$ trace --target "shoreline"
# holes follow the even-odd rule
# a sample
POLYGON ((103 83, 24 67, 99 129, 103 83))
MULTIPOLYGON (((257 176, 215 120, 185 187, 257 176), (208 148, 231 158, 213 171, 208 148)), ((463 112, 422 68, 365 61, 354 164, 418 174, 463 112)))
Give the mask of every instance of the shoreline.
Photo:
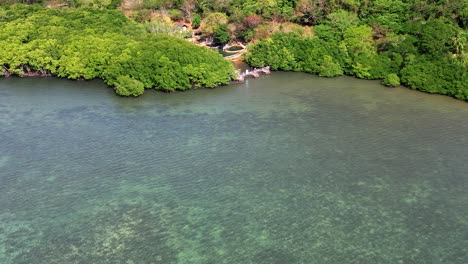
MULTIPOLYGON (((86 79, 82 78, 75 79, 71 79, 64 77, 60 77, 48 73, 30 72, 22 75, 10 74, 12 73, 4 74, 6 73, 0 75, 0 80, 3 76, 3 78, 46 78, 50 77, 72 81, 86 81, 99 80, 103 82, 106 86, 112 89, 115 89, 115 87, 109 85, 101 78, 86 79)), ((401 88, 419 93, 436 96, 441 96, 455 100, 464 103, 468 103, 468 101, 464 100, 452 96, 442 95, 444 94, 430 93, 422 90, 414 89, 410 87, 403 84, 394 87, 390 87, 383 84, 381 79, 364 79, 349 75, 335 76, 338 77, 347 77, 352 78, 357 80, 368 81, 378 81, 380 85, 384 88, 392 89, 401 88)), ((201 89, 214 89, 207 87, 195 87, 190 89, 184 90, 180 90, 170 91, 158 90, 150 88, 144 90, 154 90, 158 92, 168 93, 177 92, 181 92, 194 90, 201 89)), ((248 64, 241 60, 233 61, 235 66, 237 74, 243 67, 241 66, 247 66, 248 69, 253 69, 248 64)), ((300 71, 296 71, 270 70, 272 72, 261 75, 267 75, 273 72, 281 72, 286 73, 286 72, 306 74, 316 76, 320 78, 330 78, 328 77, 322 77, 318 75, 300 71)), ((218 85, 216 88, 232 84, 236 84, 243 83, 243 81, 232 79, 229 84, 218 85)), ((119 97, 123 97, 132 98, 127 96, 119 96, 119 97)), ((254 76, 254 79, 259 78, 254 76)))
POLYGON ((4 71, 1 75, 0 73, 0 77, 6 77, 4 78, 13 77, 19 77, 23 78, 24 77, 50 77, 54 76, 52 74, 47 72, 35 71, 30 70, 20 75, 13 73, 12 73, 8 71, 4 71))

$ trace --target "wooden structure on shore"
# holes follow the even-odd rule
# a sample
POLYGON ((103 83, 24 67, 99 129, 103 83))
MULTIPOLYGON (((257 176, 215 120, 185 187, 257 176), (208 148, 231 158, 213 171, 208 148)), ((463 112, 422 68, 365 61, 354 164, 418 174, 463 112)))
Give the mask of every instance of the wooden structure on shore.
POLYGON ((234 54, 226 56, 223 58, 234 61, 239 59, 244 53, 244 51, 240 51, 242 52, 237 52, 234 54))
POLYGON ((237 81, 242 82, 244 81, 246 77, 253 76, 251 77, 257 78, 261 75, 259 74, 269 74, 270 72, 270 67, 268 66, 261 68, 255 68, 252 70, 251 71, 247 70, 245 72, 237 74, 237 81))

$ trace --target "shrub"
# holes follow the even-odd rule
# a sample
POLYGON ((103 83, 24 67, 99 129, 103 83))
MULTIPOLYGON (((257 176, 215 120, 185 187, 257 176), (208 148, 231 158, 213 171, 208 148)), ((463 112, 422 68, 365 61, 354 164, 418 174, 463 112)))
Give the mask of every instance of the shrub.
POLYGON ((148 9, 142 9, 142 10, 136 13, 137 14, 133 16, 136 18, 134 18, 136 22, 142 23, 147 22, 151 20, 151 17, 152 11, 148 9))
POLYGON ((130 77, 126 75, 127 76, 119 76, 116 81, 115 86, 115 90, 118 95, 125 96, 138 96, 144 93, 144 87, 143 83, 130 77))
POLYGON ((390 74, 389 74, 384 78, 383 83, 384 85, 394 87, 400 85, 400 79, 397 74, 392 73, 390 74))
POLYGON ((203 19, 201 23, 202 25, 202 33, 205 35, 210 35, 214 34, 215 31, 218 26, 222 24, 227 24, 228 20, 226 14, 218 12, 212 12, 214 13, 210 13, 207 17, 203 19))
POLYGON ((195 14, 192 21, 192 28, 196 29, 200 26, 201 20, 201 16, 199 14, 195 14))
POLYGON ((215 42, 221 44, 225 44, 229 41, 231 34, 226 24, 221 24, 217 26, 214 33, 214 38, 215 42))
POLYGON ((181 11, 177 9, 172 9, 169 11, 169 15, 171 19, 175 21, 183 19, 183 15, 182 11, 181 11))
POLYGON ((125 96, 137 96, 143 93, 145 88, 169 91, 189 89, 194 86, 214 87, 223 84, 227 84, 234 75, 233 63, 224 59, 219 53, 197 46, 178 38, 169 35, 177 35, 170 20, 160 16, 144 25, 137 24, 130 21, 119 11, 88 9, 80 9, 63 11, 33 7, 37 10, 25 10, 25 14, 6 23, 1 22, 0 53, 0 71, 21 76, 31 70, 71 79, 86 79, 101 78, 107 84, 115 88, 116 93, 125 96), (190 69, 201 74, 191 78, 185 69, 190 69), (55 23, 66 25, 66 27, 57 27, 55 23), (158 33, 154 34, 145 32, 145 26, 148 31, 158 33))
POLYGON ((343 71, 341 67, 338 63, 334 62, 331 56, 325 55, 322 62, 319 67, 319 76, 324 77, 333 77, 341 75, 343 75, 343 71))

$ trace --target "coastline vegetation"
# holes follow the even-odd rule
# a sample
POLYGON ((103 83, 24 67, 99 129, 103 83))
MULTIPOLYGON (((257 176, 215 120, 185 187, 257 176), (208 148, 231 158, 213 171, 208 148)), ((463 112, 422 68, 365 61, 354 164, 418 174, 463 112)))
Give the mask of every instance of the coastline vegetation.
POLYGON ((27 75, 32 71, 75 79, 102 78, 121 95, 140 95, 145 88, 154 88, 166 91, 179 90, 203 86, 212 87, 229 82, 234 76, 232 65, 210 50, 196 47, 183 38, 221 45, 231 42, 249 43, 244 60, 253 67, 271 66, 273 70, 309 72, 326 77, 348 75, 366 79, 381 79, 383 84, 389 86, 403 85, 430 93, 442 94, 468 101, 468 5, 466 1, 384 0, 369 1, 365 0, 171 0, 30 0, 25 3, 56 7, 58 9, 45 9, 37 5, 15 5, 16 0, 0 0, 0 44, 3 48, 0 52, 0 64, 6 74, 27 75), (187 31, 180 31, 176 24, 190 25, 187 31))
POLYGON ((249 52, 245 58, 246 62, 255 67, 270 65, 273 70, 298 71, 313 73, 323 76, 330 77, 344 74, 364 79, 381 79, 386 86, 397 86, 402 84, 421 91, 452 96, 459 99, 468 100, 468 69, 467 38, 468 6, 460 4, 460 9, 456 9, 453 3, 433 3, 421 8, 422 1, 378 0, 364 7, 362 3, 354 9, 344 6, 339 9, 314 20, 315 25, 312 29, 312 36, 302 36, 300 32, 276 33, 271 37, 257 42, 249 46, 249 52))
POLYGON ((109 85, 114 87, 117 94, 125 96, 137 96, 142 94, 144 90, 152 88, 164 91, 184 90, 196 87, 214 87, 228 83, 234 76, 234 69, 232 63, 223 59, 221 55, 208 49, 196 46, 182 39, 163 34, 149 33, 144 26, 131 21, 118 10, 103 10, 92 8, 66 9, 65 10, 47 9, 37 5, 13 5, 0 7, 0 71, 3 75, 35 76, 51 75, 72 79, 87 79, 101 78, 109 85))

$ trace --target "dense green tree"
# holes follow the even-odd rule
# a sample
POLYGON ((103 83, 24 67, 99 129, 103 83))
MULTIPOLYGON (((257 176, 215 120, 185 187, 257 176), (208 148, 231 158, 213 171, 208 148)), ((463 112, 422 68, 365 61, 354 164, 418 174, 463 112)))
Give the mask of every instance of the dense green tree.
POLYGON ((458 1, 387 0, 365 1, 323 1, 323 5, 316 5, 306 1, 298 1, 297 12, 323 12, 325 17, 314 22, 313 37, 300 37, 296 35, 278 34, 249 46, 248 53, 245 58, 248 63, 254 66, 268 65, 277 70, 295 70, 319 74, 321 76, 333 76, 341 71, 346 74, 367 79, 383 79, 384 84, 394 86, 401 83, 424 92, 444 94, 467 100, 468 88, 468 70, 466 14, 467 7, 458 1))
POLYGON ((315 26, 313 30, 314 34, 321 39, 322 39, 331 43, 335 43, 340 41, 342 37, 341 32, 340 32, 333 27, 329 25, 324 24, 320 24, 320 25, 315 26))
POLYGON ((398 75, 393 73, 389 74, 388 74, 382 81, 384 85, 394 87, 400 85, 400 79, 398 75))
POLYGON ((327 55, 325 55, 319 67, 319 71, 318 75, 322 77, 333 77, 341 75, 343 75, 343 71, 341 67, 338 63, 334 62, 332 57, 327 55))
POLYGON ((209 36, 213 35, 215 31, 219 25, 227 24, 228 20, 227 16, 223 13, 218 12, 214 12, 212 13, 211 13, 205 18, 201 21, 202 31, 205 35, 209 36))
MULTIPOLYGON (((108 84, 115 87, 119 95, 138 96, 146 89, 152 88, 166 91, 183 90, 195 87, 206 86, 213 87, 228 83, 234 76, 234 70, 231 63, 223 59, 221 55, 208 49, 196 46, 186 41, 163 34, 147 33, 143 27, 130 21, 117 11, 86 9, 66 10, 62 11, 32 7, 22 7, 12 6, 13 9, 28 9, 19 18, 10 17, 8 22, 1 22, 0 37, 0 63, 3 74, 27 75, 33 73, 50 74, 71 79, 86 79, 101 78, 108 84), (195 79, 188 73, 187 69, 204 72, 195 79)), ((6 7, 6 12, 12 10, 6 7)))
POLYGON ((197 15, 194 15, 192 23, 192 27, 195 29, 196 29, 200 26, 201 22, 201 16, 199 14, 195 14, 197 15))
POLYGON ((214 39, 216 43, 221 44, 227 44, 231 36, 231 33, 226 24, 219 24, 216 28, 214 32, 214 39))
POLYGON ((122 96, 138 96, 143 94, 144 92, 144 87, 143 83, 126 75, 127 76, 119 76, 116 81, 115 83, 115 87, 116 93, 122 96))
POLYGON ((457 34, 458 33, 457 26, 452 23, 452 22, 445 18, 438 18, 429 21, 422 26, 420 34, 420 44, 422 52, 436 56, 440 55, 442 53, 446 53, 455 49, 453 41, 457 34))
POLYGON ((335 11, 327 16, 327 23, 331 26, 338 29, 342 33, 347 29, 352 26, 356 26, 359 22, 359 17, 355 14, 342 9, 335 11))
MULTIPOLYGON (((153 11, 163 15, 167 9, 174 19, 192 19, 192 26, 201 30, 203 36, 222 44, 234 38, 246 41, 255 40, 255 44, 250 44, 244 61, 256 67, 268 65, 275 70, 302 71, 328 77, 343 74, 369 79, 382 79, 385 84, 395 84, 398 76, 401 83, 415 89, 467 99, 468 46, 468 6, 466 1, 382 0, 197 0, 143 0, 140 6, 135 6, 134 18, 140 25, 130 22, 117 10, 102 11, 88 8, 77 10, 45 10, 39 5, 9 5, 20 0, 0 0, 0 73, 26 75, 36 72, 72 78, 102 78, 110 85, 116 85, 118 76, 125 76, 142 83, 145 88, 153 88, 171 91, 203 86, 212 87, 229 81, 233 73, 232 65, 225 64, 220 57, 203 50, 194 48, 181 40, 169 39, 160 33, 178 35, 171 21, 156 20, 153 11), (285 33, 272 34, 278 24, 287 21, 314 26, 311 31, 313 36, 285 33)), ((99 9, 115 7, 120 0, 62 0, 69 7, 93 7, 99 9)), ((296 25, 300 34, 310 30, 296 25)), ((277 27, 282 31, 286 24, 281 24, 277 27)))

